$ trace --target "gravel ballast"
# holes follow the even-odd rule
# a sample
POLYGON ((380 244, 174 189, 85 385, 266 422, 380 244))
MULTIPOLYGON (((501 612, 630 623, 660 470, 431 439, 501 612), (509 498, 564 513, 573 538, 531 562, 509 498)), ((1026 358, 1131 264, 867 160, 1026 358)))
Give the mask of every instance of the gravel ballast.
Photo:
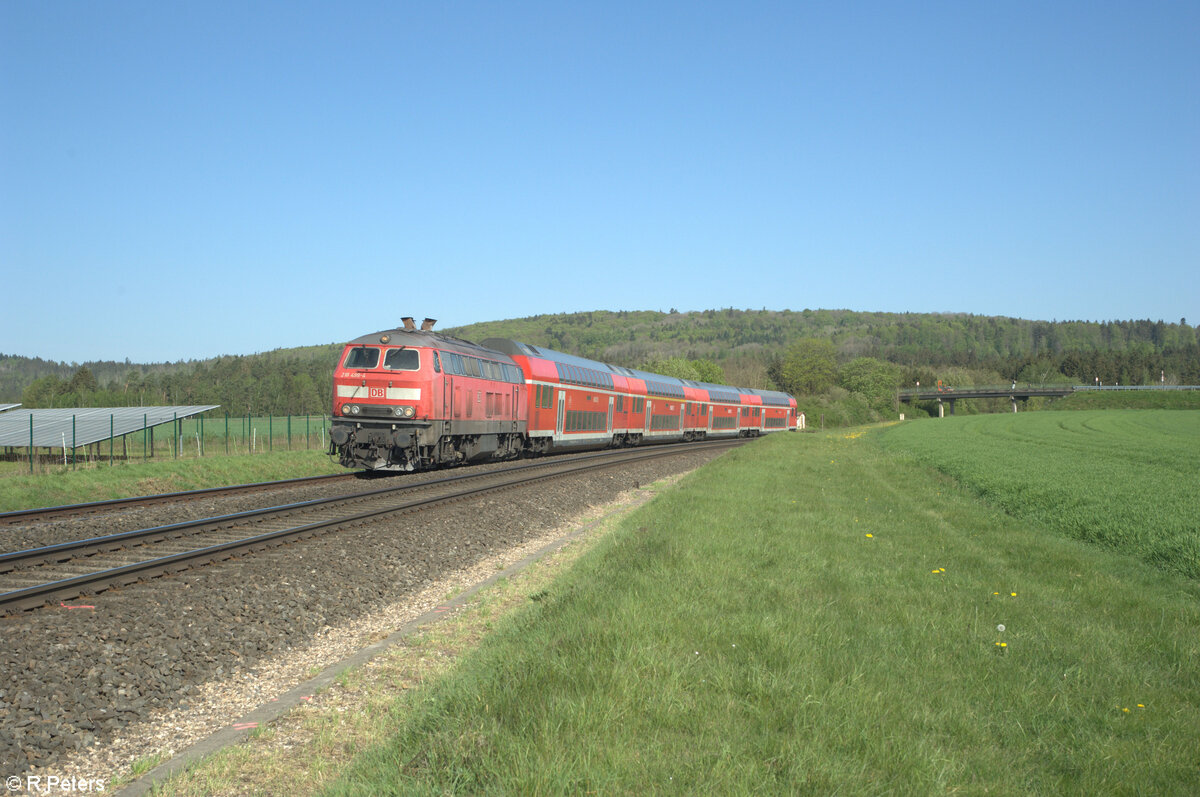
MULTIPOLYGON (((177 727, 216 695, 236 693, 258 675, 291 660, 379 609, 413 597, 448 574, 466 570, 539 539, 591 508, 609 502, 624 490, 697 467, 718 454, 710 451, 687 453, 484 495, 475 500, 394 517, 248 556, 0 620, 4 643, 0 650, 0 760, 4 776, 35 772, 51 773, 84 760, 106 760, 102 750, 130 728, 149 728, 168 717, 177 727)), ((307 499, 338 488, 292 488, 283 499, 276 492, 213 500, 213 505, 160 506, 9 529, 23 541, 52 538, 39 544, 167 523, 193 517, 307 499)), ((242 696, 244 705, 256 705, 272 698, 258 685, 242 696)), ((162 750, 174 749, 170 730, 159 729, 162 750)), ((116 771, 90 772, 90 777, 114 777, 116 771)))

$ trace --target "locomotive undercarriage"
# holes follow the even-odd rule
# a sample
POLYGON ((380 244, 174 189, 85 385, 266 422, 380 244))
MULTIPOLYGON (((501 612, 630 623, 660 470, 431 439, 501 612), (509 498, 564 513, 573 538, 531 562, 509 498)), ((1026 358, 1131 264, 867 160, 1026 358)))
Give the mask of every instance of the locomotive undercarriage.
POLYGON ((392 471, 411 471, 476 462, 512 459, 520 455, 526 448, 526 437, 514 423, 465 424, 419 422, 390 424, 335 421, 331 426, 329 454, 338 456, 340 464, 347 468, 392 471), (504 430, 489 427, 510 427, 504 430))
MULTIPOLYGON (((530 437, 524 433, 524 424, 509 422, 478 422, 472 423, 419 421, 394 423, 336 419, 331 426, 329 454, 338 456, 340 464, 347 468, 389 471, 414 471, 477 462, 513 459, 522 456, 539 456, 558 450, 549 436, 530 437)), ((639 446, 645 442, 641 433, 615 434, 607 447, 639 446)), ((705 432, 688 432, 683 435, 684 441, 705 439, 705 432)), ((757 430, 740 430, 739 437, 758 436, 757 430)))

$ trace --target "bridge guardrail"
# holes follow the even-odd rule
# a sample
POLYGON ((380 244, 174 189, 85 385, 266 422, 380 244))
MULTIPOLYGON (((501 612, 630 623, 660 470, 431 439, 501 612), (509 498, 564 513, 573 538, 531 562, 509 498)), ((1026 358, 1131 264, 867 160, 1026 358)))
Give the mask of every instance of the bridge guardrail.
MULTIPOLYGON (((1036 391, 1060 391, 1064 390, 1079 391, 1145 391, 1200 390, 1200 385, 1145 385, 1141 386, 1044 384, 1034 385, 1020 383, 1015 388, 1017 392, 1036 391)), ((995 385, 943 386, 940 390, 936 388, 902 388, 898 390, 899 395, 904 396, 924 395, 934 393, 950 396, 959 393, 986 392, 1009 392, 1014 391, 1012 383, 995 385)))

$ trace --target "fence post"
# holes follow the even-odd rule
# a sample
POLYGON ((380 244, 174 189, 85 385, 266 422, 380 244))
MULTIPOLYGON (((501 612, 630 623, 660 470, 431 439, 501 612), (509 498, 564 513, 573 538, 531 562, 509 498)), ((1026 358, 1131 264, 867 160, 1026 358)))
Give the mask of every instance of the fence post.
POLYGON ((290 412, 287 417, 287 445, 289 452, 291 449, 291 421, 292 417, 290 412))
POLYGON ((29 418, 29 459, 30 473, 34 473, 34 434, 33 436, 34 426, 33 414, 31 411, 29 418))
POLYGON ((113 467, 113 451, 115 431, 115 414, 110 413, 110 467, 113 467))
POLYGON ((174 457, 176 460, 179 456, 179 438, 181 434, 179 426, 179 421, 177 413, 173 413, 173 437, 172 441, 174 452, 174 457))
POLYGON ((203 414, 199 416, 200 431, 199 440, 200 440, 199 447, 199 455, 203 458, 204 432, 204 419, 203 414))
POLYGON ((227 411, 225 414, 225 444, 226 454, 229 455, 229 414, 227 411))
POLYGON ((76 424, 77 414, 72 414, 72 451, 71 460, 72 470, 75 470, 76 458, 76 424))
POLYGON ((148 425, 147 418, 148 418, 147 414, 144 414, 143 429, 143 460, 145 463, 147 451, 147 429, 148 425))
POLYGON ((268 415, 268 431, 269 447, 269 451, 273 451, 273 414, 268 415))
POLYGON ((310 416, 306 413, 306 444, 305 448, 307 451, 310 447, 311 440, 310 439, 310 416))

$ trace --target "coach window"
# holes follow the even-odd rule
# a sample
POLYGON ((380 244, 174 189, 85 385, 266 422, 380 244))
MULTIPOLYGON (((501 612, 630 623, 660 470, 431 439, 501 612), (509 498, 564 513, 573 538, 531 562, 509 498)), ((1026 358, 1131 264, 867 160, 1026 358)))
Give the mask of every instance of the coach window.
POLYGON ((350 350, 344 362, 344 367, 348 369, 369 369, 377 366, 379 354, 379 350, 372 347, 355 347, 350 350))
POLYGON ((398 370, 415 371, 419 369, 419 356, 418 351, 414 349, 403 348, 389 350, 385 358, 384 367, 390 370, 398 370))

